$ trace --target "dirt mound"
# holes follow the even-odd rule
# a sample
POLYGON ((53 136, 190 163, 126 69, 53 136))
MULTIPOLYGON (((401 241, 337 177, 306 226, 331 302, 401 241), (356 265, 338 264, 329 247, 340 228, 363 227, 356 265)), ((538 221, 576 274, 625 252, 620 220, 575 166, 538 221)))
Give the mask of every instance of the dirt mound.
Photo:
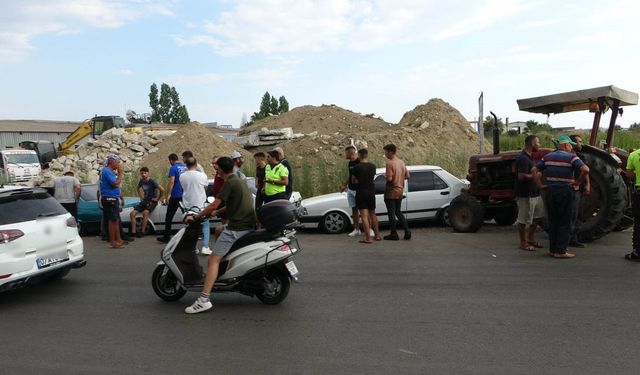
POLYGON ((277 116, 273 116, 256 121, 253 125, 244 128, 239 135, 245 135, 263 128, 292 128, 294 133, 298 133, 307 134, 315 132, 319 134, 332 134, 336 132, 370 132, 383 131, 392 125, 383 120, 372 115, 362 115, 342 108, 334 105, 310 106, 309 105, 294 108, 290 111, 277 116))
MULTIPOLYGON (((256 122, 248 131, 255 131, 264 127, 269 128, 293 127, 295 133, 305 133, 304 137, 289 140, 281 144, 294 169, 294 188, 302 193, 305 197, 335 191, 346 177, 347 172, 343 152, 346 146, 352 144, 358 148, 368 148, 371 162, 380 168, 386 164, 382 148, 385 144, 394 143, 398 148, 398 155, 409 164, 429 164, 438 165, 459 177, 465 177, 467 173, 469 156, 478 152, 478 136, 461 113, 441 99, 431 99, 428 103, 418 106, 404 115, 400 123, 396 125, 389 124, 381 120, 357 114, 334 106, 308 107, 295 108, 290 113, 256 122), (345 119, 336 115, 344 115, 345 119)), ((251 152, 268 150, 275 146, 251 148, 251 152)))
POLYGON ((172 153, 176 153, 180 157, 185 150, 189 150, 193 152, 195 157, 202 166, 209 177, 214 176, 214 171, 210 163, 211 158, 215 155, 224 156, 229 156, 235 150, 240 151, 248 161, 251 154, 233 143, 227 141, 208 130, 197 122, 181 125, 178 131, 166 138, 161 143, 157 145, 158 150, 152 154, 150 154, 143 159, 141 165, 146 166, 150 169, 151 175, 160 180, 166 175, 169 166, 167 156, 172 153))

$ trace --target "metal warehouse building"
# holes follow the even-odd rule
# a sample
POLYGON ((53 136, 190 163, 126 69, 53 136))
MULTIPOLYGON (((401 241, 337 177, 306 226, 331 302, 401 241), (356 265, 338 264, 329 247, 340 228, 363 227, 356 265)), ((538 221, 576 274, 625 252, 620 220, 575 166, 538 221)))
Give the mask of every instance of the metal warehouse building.
POLYGON ((17 146, 18 143, 29 140, 33 141, 40 140, 52 141, 56 146, 61 142, 80 125, 80 122, 50 121, 28 120, 0 120, 0 149, 13 146, 17 146))

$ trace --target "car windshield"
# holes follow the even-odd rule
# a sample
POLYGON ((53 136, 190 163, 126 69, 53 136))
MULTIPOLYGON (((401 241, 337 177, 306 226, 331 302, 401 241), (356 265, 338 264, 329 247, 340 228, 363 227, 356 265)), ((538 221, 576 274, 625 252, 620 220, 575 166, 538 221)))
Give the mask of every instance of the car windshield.
POLYGON ((96 201, 97 199, 98 184, 90 184, 88 185, 82 185, 81 188, 81 198, 85 201, 96 201))
POLYGON ((17 154, 5 154, 6 159, 7 163, 20 164, 37 164, 40 162, 39 161, 36 154, 24 153, 21 153, 17 154))
POLYGON ((53 216, 64 214, 67 212, 55 199, 45 192, 36 192, 29 191, 25 192, 17 192, 13 194, 0 197, 0 225, 4 225, 36 220, 38 217, 53 216))

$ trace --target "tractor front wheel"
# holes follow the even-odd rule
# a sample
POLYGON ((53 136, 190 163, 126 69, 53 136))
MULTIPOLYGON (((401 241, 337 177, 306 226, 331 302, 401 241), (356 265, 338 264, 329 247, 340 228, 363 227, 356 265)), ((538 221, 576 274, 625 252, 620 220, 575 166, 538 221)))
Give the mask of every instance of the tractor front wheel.
POLYGON ((481 226, 484 220, 484 210, 482 204, 473 196, 466 194, 461 194, 451 202, 449 210, 449 218, 451 225, 456 232, 468 233, 477 231, 481 226))

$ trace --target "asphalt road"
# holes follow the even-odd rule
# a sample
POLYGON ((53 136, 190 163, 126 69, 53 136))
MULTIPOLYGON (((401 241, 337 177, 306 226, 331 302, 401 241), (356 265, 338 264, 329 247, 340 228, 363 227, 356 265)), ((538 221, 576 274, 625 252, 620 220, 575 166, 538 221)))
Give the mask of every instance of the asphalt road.
POLYGON ((544 250, 533 253, 518 250, 514 229, 486 226, 477 234, 454 234, 443 228, 415 228, 412 241, 386 242, 364 245, 344 235, 332 236, 309 232, 298 236, 304 251, 295 258, 302 277, 281 306, 263 306, 258 300, 235 294, 219 294, 215 298, 213 311, 189 317, 182 311, 198 294, 190 293, 177 303, 162 302, 151 290, 150 279, 161 246, 151 237, 136 241, 125 250, 111 250, 94 238, 85 238, 86 268, 73 271, 64 279, 0 295, 0 374, 113 374, 212 374, 333 374, 638 374, 640 370, 640 265, 621 259, 630 244, 630 232, 615 233, 581 251, 573 260, 551 259, 544 250))

